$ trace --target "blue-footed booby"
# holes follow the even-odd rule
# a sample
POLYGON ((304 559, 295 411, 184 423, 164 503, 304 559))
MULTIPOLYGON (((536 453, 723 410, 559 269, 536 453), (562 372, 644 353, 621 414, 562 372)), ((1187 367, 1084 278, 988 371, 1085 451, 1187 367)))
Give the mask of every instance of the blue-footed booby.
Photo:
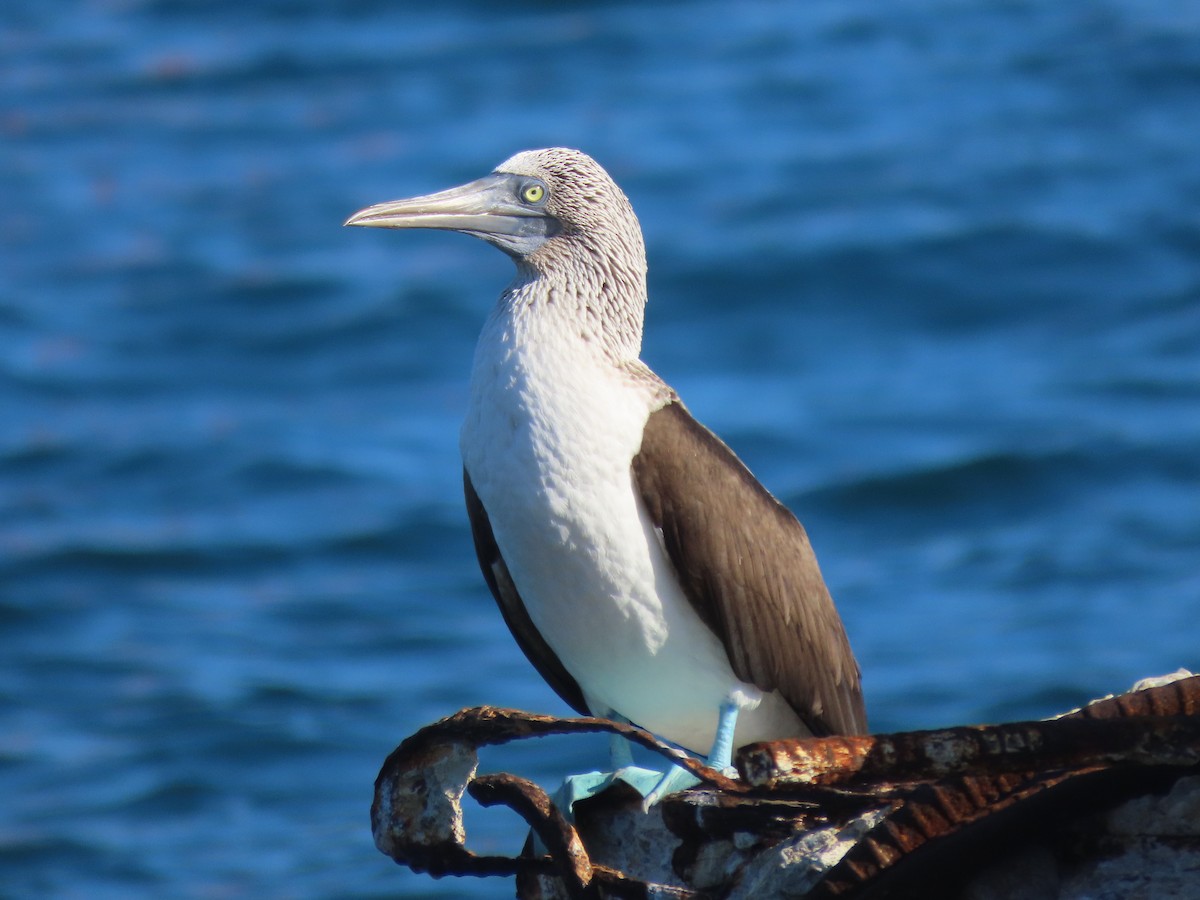
POLYGON ((467 413, 461 436, 466 501, 479 563, 507 625, 534 667, 569 705, 582 714, 621 717, 689 750, 709 753, 709 764, 727 767, 733 747, 760 740, 866 732, 859 669, 803 527, 719 438, 694 419, 675 392, 639 359, 647 294, 642 229, 627 198, 601 166, 581 151, 554 148, 518 153, 481 180, 434 194, 373 205, 354 214, 346 225, 455 230, 483 239, 513 257, 517 272, 486 321, 475 352, 467 413))

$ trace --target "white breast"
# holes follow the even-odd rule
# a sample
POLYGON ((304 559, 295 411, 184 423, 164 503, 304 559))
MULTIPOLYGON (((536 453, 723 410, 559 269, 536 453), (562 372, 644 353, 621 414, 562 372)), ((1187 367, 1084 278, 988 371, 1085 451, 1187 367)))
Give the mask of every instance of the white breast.
MULTIPOLYGON (((612 709, 661 736, 701 753, 707 751, 714 735, 718 708, 736 689, 754 698, 759 692, 735 678, 723 647, 683 597, 661 543, 634 490, 631 462, 639 448, 646 419, 658 401, 652 384, 625 376, 570 328, 570 320, 539 310, 538 316, 523 316, 502 305, 487 322, 476 351, 469 408, 460 439, 466 469, 488 513, 498 545, 534 624, 582 689, 593 713, 612 709)), ((756 709, 746 709, 739 720, 736 743, 802 733, 794 712, 773 693, 756 709)))

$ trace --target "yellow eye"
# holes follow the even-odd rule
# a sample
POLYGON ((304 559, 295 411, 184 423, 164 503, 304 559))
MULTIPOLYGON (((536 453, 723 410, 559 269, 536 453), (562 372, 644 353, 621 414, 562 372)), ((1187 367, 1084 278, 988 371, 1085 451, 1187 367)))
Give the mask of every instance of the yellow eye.
POLYGON ((545 195, 545 191, 542 185, 535 183, 531 183, 523 188, 522 193, 523 200, 528 203, 537 203, 541 201, 545 195))

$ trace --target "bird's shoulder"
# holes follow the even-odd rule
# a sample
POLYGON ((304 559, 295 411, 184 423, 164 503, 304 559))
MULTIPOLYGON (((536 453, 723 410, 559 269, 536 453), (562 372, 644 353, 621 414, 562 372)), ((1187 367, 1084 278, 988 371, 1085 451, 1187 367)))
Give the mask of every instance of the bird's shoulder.
POLYGON ((618 361, 614 366, 627 384, 646 397, 650 417, 669 404, 681 404, 680 398, 674 389, 669 385, 645 363, 640 359, 618 361))

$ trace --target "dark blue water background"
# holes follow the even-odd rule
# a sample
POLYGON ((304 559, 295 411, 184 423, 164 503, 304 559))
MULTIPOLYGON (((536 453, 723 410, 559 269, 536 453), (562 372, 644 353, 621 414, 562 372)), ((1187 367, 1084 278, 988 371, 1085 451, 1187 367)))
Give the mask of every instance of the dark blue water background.
MULTIPOLYGON (((807 523, 862 665, 872 724, 878 730, 1044 716, 1200 657, 1200 12, 1170 0, 1051 2, 428 3, 187 0, 5 1, 0 19, 0 893, 6 897, 502 897, 511 885, 415 877, 373 850, 366 817, 376 768, 402 736, 463 706, 484 703, 565 712, 517 652, 478 576, 461 507, 457 433, 475 333, 511 270, 501 254, 461 236, 341 229, 342 220, 361 205, 469 181, 520 148, 564 143, 592 152, 628 191, 645 227, 651 264, 645 357, 807 523)), ((484 762, 554 782, 603 758, 603 745, 546 743, 492 753, 484 762)), ((515 852, 522 838, 510 819, 481 817, 471 835, 478 849, 515 852)))

